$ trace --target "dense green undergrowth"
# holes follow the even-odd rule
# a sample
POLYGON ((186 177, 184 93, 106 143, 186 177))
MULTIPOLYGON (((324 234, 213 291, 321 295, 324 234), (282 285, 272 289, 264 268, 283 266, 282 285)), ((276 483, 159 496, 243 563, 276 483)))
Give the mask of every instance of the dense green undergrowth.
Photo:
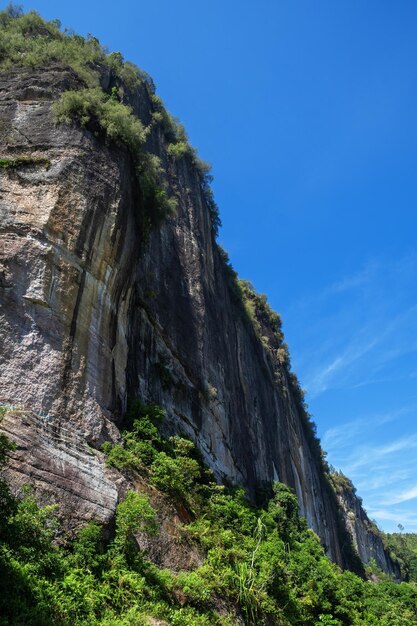
POLYGON ((383 534, 383 538, 385 546, 388 552, 399 564, 401 571, 402 579, 416 583, 417 583, 417 534, 413 533, 409 533, 399 532, 400 533, 383 534))
MULTIPOLYGON (((176 573, 156 567, 137 547, 134 534, 141 532, 157 539, 159 531, 158 511, 153 508, 147 494, 129 491, 118 507, 113 539, 106 541, 99 525, 92 522, 80 531, 76 540, 66 541, 59 528, 56 506, 38 508, 30 491, 17 498, 12 496, 3 480, 0 484, 1 517, 0 522, 0 625, 138 626, 152 623, 152 618, 174 626, 209 626, 235 624, 239 614, 247 625, 265 624, 319 626, 417 626, 417 587, 411 584, 386 581, 376 584, 364 581, 351 572, 343 572, 326 557, 317 537, 299 516, 297 500, 289 488, 277 482, 270 500, 262 507, 251 506, 241 489, 228 489, 215 483, 191 441, 177 436, 165 439, 158 430, 164 412, 159 408, 135 405, 129 412, 122 445, 104 445, 108 462, 134 481, 139 475, 149 494, 156 486, 176 506, 188 511, 189 522, 182 525, 181 534, 203 554, 202 565, 193 570, 176 573)), ((0 460, 3 464, 12 446, 3 436, 0 440, 0 460)))

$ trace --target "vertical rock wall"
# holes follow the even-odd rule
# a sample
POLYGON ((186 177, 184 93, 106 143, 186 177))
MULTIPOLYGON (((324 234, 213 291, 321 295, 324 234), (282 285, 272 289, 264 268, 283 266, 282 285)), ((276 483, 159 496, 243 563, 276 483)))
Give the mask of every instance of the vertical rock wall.
MULTIPOLYGON (((61 91, 78 85, 75 75, 58 65, 43 71, 14 71, 0 77, 1 149, 3 158, 30 157, 33 161, 0 170, 0 402, 23 406, 54 425, 56 437, 47 444, 52 458, 60 434, 71 430, 95 447, 108 438, 115 440, 128 396, 158 403, 167 409, 167 431, 181 430, 193 438, 218 477, 246 486, 253 497, 261 484, 277 479, 295 488, 302 513, 321 538, 333 560, 347 565, 335 518, 335 502, 307 436, 285 369, 270 349, 266 349, 230 289, 230 273, 214 240, 209 212, 201 187, 200 174, 188 156, 175 160, 168 155, 162 127, 154 125, 147 146, 162 159, 170 189, 178 197, 178 212, 146 239, 141 229, 137 184, 129 154, 122 147, 110 146, 83 128, 52 124, 51 105, 61 91)), ((131 106, 146 126, 151 122, 152 104, 144 84, 130 99, 131 106)), ((17 438, 25 427, 25 437, 36 436, 36 427, 24 424, 16 412, 14 427, 17 438)))

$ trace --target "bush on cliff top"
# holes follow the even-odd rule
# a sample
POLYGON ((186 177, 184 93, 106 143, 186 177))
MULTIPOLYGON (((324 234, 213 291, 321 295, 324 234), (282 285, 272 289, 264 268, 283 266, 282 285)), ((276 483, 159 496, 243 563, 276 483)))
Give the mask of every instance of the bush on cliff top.
POLYGON ((59 20, 46 21, 33 11, 24 14, 18 6, 9 5, 4 11, 0 12, 0 26, 1 30, 0 49, 0 68, 7 70, 16 66, 32 68, 43 67, 54 62, 62 63, 72 68, 81 79, 90 87, 95 87, 99 85, 100 69, 107 68, 111 71, 131 89, 135 88, 139 83, 139 79, 145 79, 150 82, 146 74, 133 64, 125 61, 120 53, 108 53, 96 38, 90 35, 85 38, 66 29, 62 32, 59 20))
POLYGON ((9 5, 0 15, 0 69, 9 70, 16 66, 31 68, 44 67, 54 62, 63 64, 73 69, 84 84, 83 89, 64 93, 54 107, 56 121, 67 123, 74 121, 105 137, 108 142, 117 141, 127 146, 134 159, 144 210, 144 230, 149 231, 153 226, 158 226, 165 217, 174 213, 176 208, 176 199, 168 194, 167 187, 164 183, 157 157, 146 152, 143 148, 147 133, 152 128, 144 129, 125 102, 125 90, 132 91, 142 82, 147 88, 153 107, 153 122, 161 125, 168 143, 167 151, 174 161, 188 155, 195 168, 204 200, 211 219, 213 235, 217 235, 220 224, 219 212, 210 187, 209 165, 199 158, 195 149, 189 144, 184 127, 167 112, 160 98, 155 95, 153 82, 148 75, 133 64, 125 60, 119 52, 108 53, 96 38, 90 35, 83 37, 66 29, 62 32, 59 20, 45 21, 34 10, 24 14, 19 7, 9 5), (103 92, 100 85, 101 78, 107 71, 110 77, 110 93, 103 92))

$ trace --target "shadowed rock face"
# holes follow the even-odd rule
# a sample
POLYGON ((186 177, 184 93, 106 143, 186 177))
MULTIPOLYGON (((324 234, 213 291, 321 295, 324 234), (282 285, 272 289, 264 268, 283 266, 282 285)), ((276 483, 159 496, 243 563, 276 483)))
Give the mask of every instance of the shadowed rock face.
MULTIPOLYGON (((307 523, 320 535, 331 557, 342 565, 347 565, 335 521, 335 499, 309 446, 285 371, 272 350, 264 347, 230 291, 228 271, 213 238, 209 211, 201 190, 200 175, 187 156, 175 161, 168 156, 162 129, 154 125, 147 147, 161 157, 171 191, 179 197, 178 212, 146 239, 141 229, 139 195, 130 157, 122 147, 110 146, 83 128, 52 124, 51 105, 62 90, 75 87, 78 81, 71 71, 58 66, 42 71, 14 71, 0 77, 1 157, 30 156, 34 161, 0 171, 0 402, 22 405, 55 426, 53 438, 45 429, 42 436, 50 458, 61 454, 68 430, 95 447, 107 439, 116 439, 128 396, 159 403, 167 409, 166 431, 183 431, 194 439, 217 476, 245 486, 253 496, 259 484, 277 479, 294 487, 307 523), (35 159, 48 159, 50 167, 35 159)), ((111 519, 117 499, 97 455, 93 472, 106 494, 101 519, 111 519)), ((135 112, 146 125, 151 121, 152 106, 144 85, 128 98, 135 112)), ((91 505, 91 518, 98 512, 89 489, 89 460, 77 459, 79 473, 78 495, 91 505)), ((7 430, 19 440, 37 440, 39 423, 24 423, 17 412, 7 430)), ((48 492, 55 479, 48 474, 47 456, 37 456, 37 490, 48 492)), ((30 478, 30 458, 24 463, 17 452, 15 461, 30 478)), ((68 502, 77 496, 62 483, 68 502)))
POLYGON ((398 581, 401 577, 400 569, 397 564, 392 561, 385 551, 375 524, 370 521, 362 507, 362 501, 349 487, 338 491, 337 496, 340 506, 344 514, 345 523, 348 531, 352 538, 354 546, 363 563, 367 564, 374 559, 381 569, 395 577, 398 581))

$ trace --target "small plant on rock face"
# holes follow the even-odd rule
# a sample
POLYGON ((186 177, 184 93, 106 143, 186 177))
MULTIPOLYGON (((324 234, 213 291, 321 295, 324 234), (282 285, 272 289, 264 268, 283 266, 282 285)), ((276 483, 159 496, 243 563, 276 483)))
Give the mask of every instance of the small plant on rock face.
POLYGON ((4 158, 0 159, 0 169, 15 169, 24 166, 42 165, 48 170, 51 164, 49 160, 45 158, 41 157, 32 157, 24 155, 21 156, 15 156, 12 158, 4 158))

